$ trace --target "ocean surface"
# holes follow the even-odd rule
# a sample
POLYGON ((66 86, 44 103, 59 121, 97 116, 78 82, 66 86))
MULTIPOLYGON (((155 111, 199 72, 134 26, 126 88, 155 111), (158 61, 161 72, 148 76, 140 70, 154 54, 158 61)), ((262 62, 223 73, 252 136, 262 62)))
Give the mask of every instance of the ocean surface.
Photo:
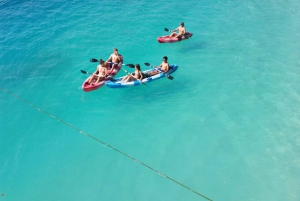
MULTIPOLYGON (((300 0, 223 0, 201 1, 197 0, 153 1, 137 0, 40 1, 0 0, 0 201, 66 200, 149 201, 215 200, 226 201, 300 201, 300 0), (169 56, 169 64, 177 64, 180 68, 173 74, 174 80, 163 79, 143 85, 121 89, 100 88, 88 93, 81 90, 81 85, 88 76, 79 70, 93 72, 98 64, 88 61, 92 58, 107 60, 115 46, 124 57, 124 63, 141 64, 142 69, 148 69, 143 63, 148 62, 155 66, 161 64, 163 56, 169 56), (156 37, 169 34, 163 28, 174 29, 183 21, 187 30, 194 34, 192 38, 177 43, 161 44, 157 42, 156 37)), ((122 76, 126 73, 121 70, 117 76, 122 76)), ((123 67, 132 73, 131 68, 123 67)))

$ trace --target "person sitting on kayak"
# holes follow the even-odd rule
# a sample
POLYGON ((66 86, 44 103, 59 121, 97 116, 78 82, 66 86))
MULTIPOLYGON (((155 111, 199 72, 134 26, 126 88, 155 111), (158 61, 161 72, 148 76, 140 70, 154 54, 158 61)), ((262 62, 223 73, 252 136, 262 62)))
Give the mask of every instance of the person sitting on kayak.
POLYGON ((108 74, 107 68, 106 67, 106 63, 101 59, 100 58, 99 65, 97 67, 96 71, 92 74, 87 82, 88 84, 92 83, 92 84, 96 84, 100 82, 101 81, 103 81, 108 74), (91 82, 95 81, 94 83, 91 82))
POLYGON ((113 49, 113 54, 111 54, 107 61, 105 61, 110 63, 110 66, 111 68, 109 73, 112 73, 114 69, 119 63, 120 62, 122 61, 122 57, 119 53, 118 55, 118 49, 116 48, 113 49))
POLYGON ((98 78, 95 83, 96 84, 97 84, 102 81, 105 80, 105 79, 108 75, 108 71, 106 65, 107 64, 103 61, 102 61, 103 63, 101 65, 101 69, 99 71, 98 78))
POLYGON ((140 82, 143 78, 144 77, 139 64, 136 64, 135 67, 135 72, 127 75, 128 76, 123 77, 121 81, 122 82, 130 82, 136 80, 140 80, 140 82))
POLYGON ((186 34, 186 30, 184 26, 184 22, 181 22, 179 27, 172 31, 171 36, 170 34, 169 38, 173 37, 177 38, 181 38, 186 34), (179 33, 174 32, 177 31, 178 29, 179 33))
POLYGON ((160 73, 165 73, 169 71, 169 63, 167 62, 168 58, 169 57, 165 56, 163 57, 163 61, 160 66, 156 67, 157 68, 159 69, 156 69, 153 71, 148 72, 147 74, 148 76, 152 76, 160 73))

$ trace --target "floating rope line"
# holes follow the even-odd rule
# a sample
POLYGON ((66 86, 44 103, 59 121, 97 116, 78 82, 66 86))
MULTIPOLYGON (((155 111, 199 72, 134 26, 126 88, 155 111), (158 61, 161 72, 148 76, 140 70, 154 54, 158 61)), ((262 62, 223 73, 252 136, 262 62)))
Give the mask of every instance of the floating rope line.
POLYGON ((207 200, 212 201, 211 199, 201 194, 185 185, 162 173, 157 170, 138 160, 125 153, 110 145, 92 136, 85 132, 66 122, 43 110, 34 105, 15 94, 1 87, 0 88, 1 90, 13 96, 30 106, 52 118, 72 128, 82 134, 93 139, 98 142, 106 146, 123 155, 140 164, 146 167, 164 177, 183 187, 200 196, 206 199, 207 200))

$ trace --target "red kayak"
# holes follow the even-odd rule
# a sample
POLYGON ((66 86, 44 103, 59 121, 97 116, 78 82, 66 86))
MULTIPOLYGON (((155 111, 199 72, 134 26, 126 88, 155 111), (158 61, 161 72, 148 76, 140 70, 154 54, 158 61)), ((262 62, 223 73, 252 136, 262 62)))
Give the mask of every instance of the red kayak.
POLYGON ((186 32, 186 33, 183 37, 179 38, 173 37, 169 38, 169 35, 165 36, 158 37, 157 40, 160 43, 170 43, 177 42, 188 39, 194 35, 190 32, 186 32))
MULTIPOLYGON (((114 70, 112 70, 114 71, 109 73, 109 77, 108 77, 104 80, 96 84, 92 83, 88 84, 87 82, 90 77, 89 77, 83 82, 82 87, 83 91, 87 92, 98 89, 99 88, 104 85, 105 85, 105 83, 117 74, 121 68, 123 62, 123 58, 118 64, 118 66, 115 66, 114 70)), ((110 71, 110 63, 107 63, 108 71, 110 71)))

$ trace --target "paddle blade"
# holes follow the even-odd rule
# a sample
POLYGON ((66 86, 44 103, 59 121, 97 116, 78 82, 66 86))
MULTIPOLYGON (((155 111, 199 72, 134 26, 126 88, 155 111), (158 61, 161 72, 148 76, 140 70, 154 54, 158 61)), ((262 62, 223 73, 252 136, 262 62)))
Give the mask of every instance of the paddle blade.
POLYGON ((132 64, 127 64, 125 65, 131 68, 135 68, 136 67, 132 64))
POLYGON ((171 31, 167 28, 164 28, 164 30, 168 32, 169 31, 171 31))
POLYGON ((147 65, 145 66, 150 66, 150 63, 147 62, 143 64, 147 65))
POLYGON ((90 62, 98 62, 98 60, 94 58, 90 59, 90 62))
POLYGON ((169 75, 167 75, 167 78, 171 80, 175 79, 174 78, 173 76, 169 75))
POLYGON ((87 74, 87 72, 83 70, 80 70, 83 74, 87 74))

